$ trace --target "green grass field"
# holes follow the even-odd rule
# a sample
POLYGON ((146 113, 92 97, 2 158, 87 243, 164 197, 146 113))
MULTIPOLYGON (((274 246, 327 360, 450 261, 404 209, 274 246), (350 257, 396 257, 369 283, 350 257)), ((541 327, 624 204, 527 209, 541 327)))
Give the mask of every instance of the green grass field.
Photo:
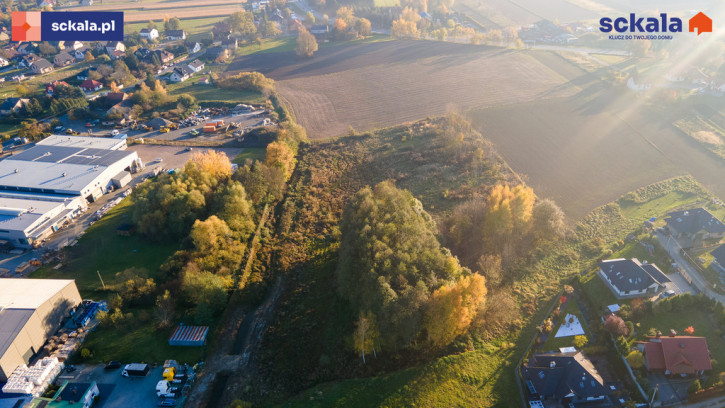
POLYGON ((210 84, 208 85, 198 84, 198 80, 201 76, 197 75, 184 82, 178 83, 170 83, 168 86, 169 95, 176 96, 185 93, 192 95, 200 102, 211 102, 215 101, 243 103, 260 104, 265 102, 265 98, 260 92, 246 91, 242 91, 227 89, 222 89, 210 84))
POLYGON ((107 285, 115 283, 115 274, 131 267, 143 268, 147 270, 151 278, 155 275, 159 267, 178 247, 178 242, 160 243, 148 242, 137 236, 121 236, 116 233, 116 229, 120 224, 131 221, 131 201, 127 198, 114 208, 105 216, 88 229, 80 239, 75 247, 65 249, 68 261, 58 270, 48 267, 44 267, 31 274, 31 278, 70 278, 75 279, 79 290, 84 297, 95 296, 105 296, 108 292, 101 292, 102 286, 98 276, 99 272, 107 285))
POLYGON ((235 163, 241 166, 244 165, 245 161, 249 159, 253 161, 264 161, 266 156, 266 148, 245 148, 242 152, 233 159, 233 163, 235 163))
MULTIPOLYGON (((172 333, 174 327, 163 329, 156 328, 156 321, 129 323, 128 326, 110 327, 102 327, 88 337, 83 347, 91 350, 92 354, 90 361, 100 363, 116 360, 127 362, 163 363, 166 359, 174 359, 181 363, 194 364, 201 361, 208 346, 198 347, 173 347, 168 345, 168 339, 172 333)), ((136 315, 135 320, 139 317, 136 315)))
MULTIPOLYGON (((199 34, 210 32, 214 24, 225 19, 227 17, 204 17, 202 18, 190 18, 180 19, 181 23, 181 29, 185 30, 188 36, 192 36, 192 39, 200 39, 199 34)), ((138 32, 142 29, 148 27, 148 22, 139 22, 137 23, 129 23, 124 25, 124 32, 127 33, 138 32)), ((163 34, 163 21, 161 20, 154 21, 161 34, 163 34)))

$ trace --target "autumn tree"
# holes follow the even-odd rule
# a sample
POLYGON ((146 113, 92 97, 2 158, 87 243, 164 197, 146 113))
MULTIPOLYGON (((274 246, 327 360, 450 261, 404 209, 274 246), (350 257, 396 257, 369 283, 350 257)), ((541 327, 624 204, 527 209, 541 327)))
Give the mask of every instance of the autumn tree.
POLYGON ((248 41, 251 41, 257 33, 257 28, 254 22, 254 17, 251 12, 243 11, 233 12, 227 19, 227 22, 234 32, 239 34, 248 41))
POLYGON ((578 349, 582 349, 588 342, 588 338, 584 335, 576 335, 574 339, 574 346, 578 349))
POLYGON ((193 245, 193 250, 191 254, 193 262, 196 263, 200 270, 223 275, 229 275, 238 268, 241 262, 245 246, 240 240, 236 239, 232 231, 226 223, 214 214, 204 221, 196 220, 189 234, 189 237, 193 245))
POLYGON ((171 323, 174 318, 175 312, 175 302, 169 290, 168 289, 158 296, 155 303, 156 305, 155 313, 160 326, 161 327, 168 327, 171 323))
POLYGON ((354 10, 350 7, 343 6, 343 7, 338 8, 336 15, 337 19, 342 20, 345 24, 346 27, 352 26, 355 23, 356 19, 354 15, 354 10))
POLYGON ((376 355, 376 346, 379 335, 377 328, 375 316, 373 314, 361 312, 356 323, 356 327, 354 335, 354 347, 356 351, 360 352, 364 365, 366 362, 366 354, 373 353, 376 355))
POLYGON ((181 24, 180 19, 176 17, 171 18, 164 21, 164 29, 165 31, 174 30, 178 30, 181 28, 181 24))
POLYGON ((610 314, 605 320, 604 327, 605 325, 606 330, 613 334, 615 337, 622 336, 628 336, 628 331, 625 323, 622 318, 614 314, 610 314))
POLYGON ((267 145, 266 154, 266 162, 267 166, 280 168, 288 179, 291 176, 296 162, 296 160, 293 152, 287 144, 283 142, 273 142, 267 145))
POLYGON ((638 350, 632 350, 626 357, 627 361, 632 368, 635 369, 639 369, 643 367, 644 365, 644 357, 642 353, 638 350))
POLYGON ((355 24, 355 27, 358 32, 359 35, 363 37, 367 37, 371 35, 372 34, 371 23, 368 19, 364 18, 359 18, 355 24))
POLYGON ((690 336, 694 334, 695 330, 693 326, 690 326, 685 329, 684 328, 684 333, 685 333, 690 336))
POLYGON ((217 195, 216 204, 216 208, 213 212, 229 226, 239 240, 244 241, 250 236, 255 226, 252 219, 253 213, 252 202, 247 198, 247 194, 243 185, 236 181, 232 181, 225 186, 217 195))
POLYGON ((90 49, 88 52, 87 50, 85 54, 84 55, 84 61, 87 62, 91 62, 95 60, 95 58, 91 52, 90 49))
POLYGON ((391 36, 398 39, 417 39, 420 35, 416 23, 412 21, 407 21, 402 19, 398 19, 393 21, 391 29, 391 36))
POLYGON ((318 44, 314 35, 302 27, 300 27, 297 38, 297 45, 295 50, 298 56, 311 57, 318 49, 318 44))
POLYGON ((339 259, 336 272, 339 292, 349 301, 355 310, 371 312, 376 316, 382 345, 403 346, 409 344, 421 330, 423 315, 431 292, 448 283, 455 282, 459 277, 468 273, 448 251, 441 247, 436 237, 436 227, 430 215, 423 210, 422 204, 407 191, 398 189, 390 182, 383 182, 372 188, 365 188, 358 192, 344 211, 340 227, 342 234, 339 259))
POLYGON ((426 310, 424 323, 428 336, 429 341, 435 346, 443 346, 449 344, 459 335, 465 333, 473 320, 483 307, 487 291, 484 277, 478 274, 473 274, 463 277, 451 284, 442 286, 432 293, 426 310))

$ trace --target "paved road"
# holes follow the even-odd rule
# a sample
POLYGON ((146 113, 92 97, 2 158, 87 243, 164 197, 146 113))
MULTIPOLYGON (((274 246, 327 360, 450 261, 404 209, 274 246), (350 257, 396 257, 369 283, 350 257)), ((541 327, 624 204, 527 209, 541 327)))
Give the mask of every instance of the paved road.
POLYGON ((691 277, 693 284, 699 291, 704 293, 708 296, 724 304, 725 304, 725 296, 717 293, 711 290, 706 280, 702 277, 697 269, 687 260, 681 255, 681 249, 682 249, 675 239, 670 236, 658 232, 657 237, 660 242, 677 264, 691 277))

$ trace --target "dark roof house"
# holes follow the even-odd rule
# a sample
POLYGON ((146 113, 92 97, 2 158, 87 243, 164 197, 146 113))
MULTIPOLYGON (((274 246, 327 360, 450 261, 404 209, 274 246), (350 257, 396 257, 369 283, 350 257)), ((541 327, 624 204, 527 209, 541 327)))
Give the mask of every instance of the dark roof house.
POLYGON ((522 367, 522 373, 528 389, 530 396, 537 396, 544 400, 554 400, 567 406, 571 403, 599 401, 600 406, 605 406, 610 403, 608 390, 605 386, 603 379, 591 362, 580 351, 575 352, 535 354, 528 363, 522 367))
POLYGON ((636 258, 632 259, 617 259, 605 260, 599 263, 600 270, 599 274, 602 279, 618 298, 635 297, 645 295, 649 292, 653 294, 664 288, 666 283, 671 281, 655 264, 642 263, 636 258))
POLYGON ((666 221, 668 229, 683 247, 691 247, 704 240, 713 239, 721 239, 725 237, 725 225, 708 211, 703 208, 693 209, 673 212, 669 213, 666 221))
POLYGON ((714 258, 713 262, 713 266, 718 266, 721 270, 725 270, 725 244, 724 244, 722 245, 721 245, 710 253, 713 257, 714 258))
POLYGON ((670 336, 668 337, 650 337, 648 342, 644 343, 646 365, 649 371, 658 371, 663 372, 667 375, 701 375, 706 371, 712 369, 711 358, 705 337, 681 336, 670 336))

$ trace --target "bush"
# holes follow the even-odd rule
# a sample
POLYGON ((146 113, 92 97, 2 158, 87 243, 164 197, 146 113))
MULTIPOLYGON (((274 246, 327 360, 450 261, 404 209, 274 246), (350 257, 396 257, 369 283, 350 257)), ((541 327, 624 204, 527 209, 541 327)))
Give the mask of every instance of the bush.
POLYGON ((690 395, 694 394, 700 390, 702 389, 699 379, 695 379, 689 384, 687 389, 688 395, 690 395))
POLYGON ((87 348, 82 348, 81 351, 81 357, 84 361, 89 359, 91 356, 91 351, 87 348))

